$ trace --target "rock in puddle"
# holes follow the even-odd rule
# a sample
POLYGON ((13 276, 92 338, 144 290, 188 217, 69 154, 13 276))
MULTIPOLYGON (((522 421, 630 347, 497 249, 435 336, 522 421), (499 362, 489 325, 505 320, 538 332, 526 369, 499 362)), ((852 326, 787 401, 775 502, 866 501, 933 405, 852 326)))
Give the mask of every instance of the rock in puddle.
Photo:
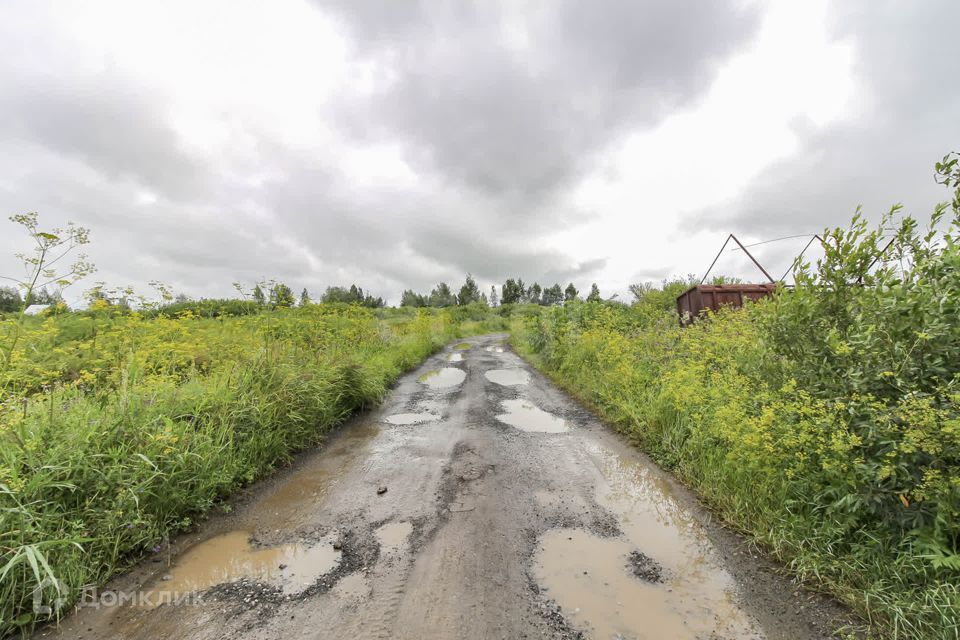
POLYGON ((663 569, 661 565, 651 558, 639 550, 634 550, 628 556, 627 567, 633 575, 642 580, 652 583, 659 583, 663 581, 663 569))

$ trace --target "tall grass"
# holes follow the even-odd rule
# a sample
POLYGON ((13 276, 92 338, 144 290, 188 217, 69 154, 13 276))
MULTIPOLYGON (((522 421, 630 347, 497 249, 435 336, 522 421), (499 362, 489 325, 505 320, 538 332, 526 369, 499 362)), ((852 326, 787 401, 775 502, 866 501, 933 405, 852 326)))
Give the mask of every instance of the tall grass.
POLYGON ((517 348, 573 393, 591 405, 665 465, 675 470, 731 523, 756 537, 801 577, 832 592, 859 612, 877 635, 892 638, 960 638, 960 187, 958 176, 950 221, 947 204, 938 208, 926 232, 909 216, 888 219, 872 230, 857 216, 849 227, 825 233, 825 257, 816 264, 798 267, 796 288, 742 311, 725 311, 680 329, 669 294, 648 290, 635 305, 573 304, 529 316, 513 337, 517 348))
POLYGON ((0 637, 47 618, 32 611, 34 590, 41 586, 43 603, 71 604, 84 584, 99 584, 174 533, 185 528, 240 485, 248 484, 290 458, 293 452, 319 442, 325 433, 357 410, 379 402, 392 381, 461 331, 449 312, 374 312, 344 305, 312 305, 304 309, 284 310, 245 317, 206 319, 192 317, 144 319, 134 314, 69 314, 31 322, 23 340, 32 348, 19 352, 6 381, 21 392, 5 404, 0 415, 0 637))

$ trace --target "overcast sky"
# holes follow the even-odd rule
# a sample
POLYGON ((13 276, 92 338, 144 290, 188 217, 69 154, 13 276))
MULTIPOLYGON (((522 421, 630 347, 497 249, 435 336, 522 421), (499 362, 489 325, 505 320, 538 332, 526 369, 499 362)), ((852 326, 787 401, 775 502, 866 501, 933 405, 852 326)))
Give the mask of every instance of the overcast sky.
MULTIPOLYGON (((754 242, 846 224, 858 203, 875 219, 895 201, 922 218, 948 194, 932 182, 932 163, 960 145, 959 2, 670 0, 445 2, 322 0, 135 2, 4 0, 0 5, 0 197, 5 215, 36 210, 48 226, 72 220, 91 229, 89 252, 100 271, 68 298, 99 280, 147 291, 145 283, 156 278, 193 297, 232 295, 231 282, 275 278, 318 295, 327 285, 356 283, 396 304, 404 287, 426 292, 441 279, 458 286, 470 271, 485 289, 514 275, 548 284, 573 280, 583 291, 596 281, 606 296, 637 282, 704 271, 728 232, 754 242)), ((758 246, 758 254, 779 276, 805 239, 758 246)), ((12 224, 0 225, 0 273, 17 273, 10 254, 27 246, 12 224)), ((718 264, 720 271, 753 278, 739 253, 729 253, 718 264)))

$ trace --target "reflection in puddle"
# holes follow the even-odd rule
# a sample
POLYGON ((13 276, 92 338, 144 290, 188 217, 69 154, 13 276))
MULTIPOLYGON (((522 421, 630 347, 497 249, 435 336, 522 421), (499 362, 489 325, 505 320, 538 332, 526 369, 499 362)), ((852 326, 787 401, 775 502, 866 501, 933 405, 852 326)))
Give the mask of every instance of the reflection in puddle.
POLYGON ((426 384, 431 387, 436 388, 441 388, 454 386, 463 382, 467 374, 462 369, 447 367, 429 371, 418 378, 419 382, 426 384))
POLYGON ((568 427, 564 419, 542 410, 525 400, 521 399, 514 399, 501 402, 505 412, 496 416, 498 420, 524 431, 533 432, 558 433, 567 431, 568 427))
POLYGON ((459 352, 455 352, 448 355, 447 360, 450 362, 460 362, 464 360, 463 354, 459 352))
POLYGON ((534 568, 538 579, 579 629, 590 630, 594 637, 606 638, 619 633, 626 638, 689 638, 714 637, 761 638, 761 634, 735 600, 735 581, 716 559, 711 544, 690 511, 671 493, 671 485, 654 469, 595 446, 587 451, 602 476, 597 492, 597 502, 615 515, 623 535, 602 540, 580 530, 552 530, 542 536, 534 568), (663 582, 649 581, 654 575, 663 582))
POLYGON ((413 525, 409 522, 392 522, 384 525, 377 529, 375 533, 381 547, 381 553, 386 553, 398 551, 404 547, 410 534, 413 532, 413 525))
POLYGON ((485 351, 490 352, 499 353, 503 353, 504 351, 503 347, 497 346, 487 346, 486 348, 485 346, 485 351))
POLYGON ((340 560, 340 551, 334 550, 330 541, 321 541, 314 545, 292 544, 262 548, 252 547, 249 542, 250 532, 235 531, 209 539, 194 546, 178 557, 169 572, 169 578, 155 583, 151 592, 158 595, 153 601, 159 601, 161 593, 182 594, 201 591, 214 586, 245 578, 278 586, 287 594, 296 594, 305 590, 321 576, 336 567, 340 560))
POLYGON ((530 379, 530 375, 526 370, 517 368, 515 369, 497 369, 486 371, 484 375, 489 381, 506 386, 513 386, 527 384, 530 379))
POLYGON ((466 342, 463 342, 459 343, 453 347, 456 350, 468 350, 472 347, 471 343, 466 342))
POLYGON ((440 416, 427 412, 419 413, 405 413, 395 414, 385 417, 384 421, 393 425, 408 425, 424 423, 438 420, 440 416))

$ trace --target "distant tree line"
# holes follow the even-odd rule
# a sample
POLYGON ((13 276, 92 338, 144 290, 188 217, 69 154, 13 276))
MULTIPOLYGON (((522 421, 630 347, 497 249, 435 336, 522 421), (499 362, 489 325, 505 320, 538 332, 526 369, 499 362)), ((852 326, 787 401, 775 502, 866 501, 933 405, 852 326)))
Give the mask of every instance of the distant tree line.
MULTIPOLYGON (((579 292, 574 284, 570 283, 563 289, 559 283, 543 289, 537 281, 528 287, 521 278, 505 280, 498 293, 496 286, 491 286, 489 296, 481 292, 472 275, 468 274, 458 294, 454 294, 450 286, 444 282, 438 283, 429 294, 421 294, 409 289, 403 291, 400 305, 407 307, 447 307, 470 304, 479 302, 493 306, 501 304, 536 304, 546 306, 558 305, 579 299, 579 292)), ((592 283, 586 302, 599 302, 601 298, 597 283, 592 283)))
MULTIPOLYGON (((447 282, 440 282, 427 294, 417 293, 411 289, 403 290, 399 306, 440 308, 479 304, 496 307, 502 304, 536 304, 546 306, 560 305, 579 298, 579 291, 572 282, 564 288, 557 284, 544 288, 537 282, 527 286, 521 278, 509 278, 498 288, 493 284, 487 293, 482 292, 472 274, 467 274, 464 282, 456 293, 447 282)), ((159 284, 163 301, 146 306, 163 315, 172 315, 189 310, 201 316, 240 315, 255 313, 264 308, 286 308, 309 305, 315 301, 304 287, 298 298, 290 287, 282 281, 259 282, 250 290, 244 291, 238 283, 234 285, 245 299, 208 299, 194 300, 182 293, 173 296, 168 287, 159 284)), ((135 307, 145 311, 146 298, 135 296, 130 288, 106 289, 104 283, 98 283, 84 294, 88 302, 102 308, 107 307, 129 309, 135 307)), ((354 304, 371 308, 385 307, 384 298, 366 293, 354 283, 349 286, 329 286, 316 302, 354 304)), ((24 303, 21 293, 15 287, 0 287, 0 313, 18 311, 24 303)), ((31 304, 54 304, 64 302, 59 292, 51 293, 44 289, 32 293, 31 304)), ((601 300, 599 289, 594 282, 585 300, 589 302, 601 300)), ((151 283, 156 289, 159 283, 151 283)))

